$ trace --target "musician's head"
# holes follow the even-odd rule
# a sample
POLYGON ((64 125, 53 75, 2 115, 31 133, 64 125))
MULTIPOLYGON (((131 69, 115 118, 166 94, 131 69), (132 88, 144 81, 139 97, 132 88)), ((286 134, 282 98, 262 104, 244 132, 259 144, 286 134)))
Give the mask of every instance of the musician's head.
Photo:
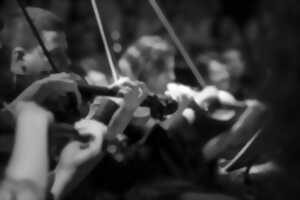
POLYGON ((119 66, 122 74, 136 80, 144 81, 151 90, 156 93, 163 93, 166 89, 167 83, 174 81, 175 77, 174 68, 174 56, 175 52, 172 46, 165 40, 158 36, 143 36, 130 46, 124 53, 119 62, 119 66))
MULTIPOLYGON (((15 30, 13 38, 11 43, 12 47, 11 69, 14 74, 22 76, 23 75, 30 75, 36 77, 40 77, 44 75, 48 74, 52 72, 52 68, 49 63, 43 51, 24 16, 20 13, 14 20, 14 26, 15 30)), ((60 71, 65 71, 69 64, 69 60, 67 54, 66 55, 67 45, 66 38, 64 30, 64 25, 60 18, 54 14, 46 10, 44 10, 39 8, 31 7, 26 8, 29 15, 38 31, 40 36, 43 41, 55 64, 60 71)))
POLYGON ((227 49, 219 55, 215 54, 200 55, 198 59, 199 70, 201 70, 201 74, 206 78, 206 80, 209 84, 217 86, 219 89, 229 91, 233 93, 239 88, 240 80, 245 72, 245 66, 244 61, 241 54, 238 50, 234 49, 227 49))

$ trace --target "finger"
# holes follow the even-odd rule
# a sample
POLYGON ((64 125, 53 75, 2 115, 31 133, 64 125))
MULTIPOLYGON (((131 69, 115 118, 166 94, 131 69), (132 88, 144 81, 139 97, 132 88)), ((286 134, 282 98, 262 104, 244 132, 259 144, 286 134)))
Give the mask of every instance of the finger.
POLYGON ((235 105, 233 104, 237 103, 236 99, 229 93, 225 91, 220 90, 218 93, 218 98, 222 104, 228 104, 235 105))
POLYGON ((128 94, 131 90, 130 88, 126 86, 127 87, 124 87, 120 88, 119 93, 124 95, 128 94))
POLYGON ((63 72, 64 73, 53 74, 46 78, 47 81, 56 80, 60 80, 69 79, 71 78, 70 74, 63 72))
POLYGON ((83 78, 77 74, 73 73, 71 73, 69 74, 71 79, 77 82, 79 82, 83 80, 83 78))
POLYGON ((77 158, 81 159, 82 163, 83 161, 87 161, 98 156, 100 156, 101 151, 103 143, 104 134, 99 135, 99 137, 97 137, 93 140, 89 142, 87 147, 83 150, 81 151, 79 157, 77 158))
POLYGON ((122 86, 124 83, 129 82, 130 82, 130 79, 127 77, 122 77, 118 79, 119 80, 112 85, 115 86, 122 86))
POLYGON ((126 83, 122 84, 121 88, 123 88, 123 87, 132 89, 137 90, 138 88, 138 84, 133 82, 124 82, 126 83))
POLYGON ((74 126, 80 133, 80 134, 84 135, 88 134, 92 134, 96 136, 101 133, 104 132, 106 132, 107 126, 102 123, 95 120, 85 119, 84 119, 75 123, 74 126))
POLYGON ((141 98, 139 99, 143 100, 149 95, 149 91, 147 87, 144 83, 140 82, 138 84, 138 89, 139 93, 138 98, 141 98))
POLYGON ((169 91, 165 91, 164 95, 171 98, 172 99, 174 99, 171 92, 169 91))

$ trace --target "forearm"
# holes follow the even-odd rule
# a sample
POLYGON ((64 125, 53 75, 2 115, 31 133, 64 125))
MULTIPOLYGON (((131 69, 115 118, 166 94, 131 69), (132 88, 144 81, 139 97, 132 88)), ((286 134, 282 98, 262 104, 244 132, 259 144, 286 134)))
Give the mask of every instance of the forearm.
POLYGON ((99 158, 95 158, 96 161, 92 160, 85 163, 84 167, 80 167, 71 169, 70 168, 66 169, 59 166, 58 165, 54 171, 54 181, 50 191, 53 196, 55 200, 59 200, 62 199, 76 188, 86 177, 94 168, 98 163, 98 159, 100 159, 100 155, 99 158))
POLYGON ((21 113, 17 118, 16 136, 15 141, 14 147, 11 158, 6 171, 6 175, 16 180, 26 180, 31 181, 36 184, 43 188, 47 187, 46 186, 46 178, 48 167, 48 158, 47 149, 48 151, 47 134, 48 130, 49 120, 48 116, 44 115, 29 113, 21 113))
POLYGON ((50 191, 54 198, 56 200, 62 199, 71 189, 70 186, 72 181, 72 177, 73 177, 75 172, 64 170, 63 170, 56 168, 53 173, 54 173, 54 181, 50 191))

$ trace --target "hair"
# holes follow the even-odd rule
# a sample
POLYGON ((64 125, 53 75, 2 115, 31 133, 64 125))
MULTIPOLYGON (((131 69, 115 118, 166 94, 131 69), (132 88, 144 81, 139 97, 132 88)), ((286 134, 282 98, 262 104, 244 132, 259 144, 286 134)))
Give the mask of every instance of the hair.
POLYGON ((120 70, 122 74, 131 78, 140 80, 144 82, 146 78, 150 71, 154 70, 157 72, 161 72, 165 70, 164 65, 165 67, 165 60, 167 56, 174 56, 175 52, 174 48, 165 40, 158 36, 143 36, 131 45, 123 54, 120 59, 119 66, 120 70))
MULTIPOLYGON (((59 32, 64 31, 64 24, 62 20, 52 12, 40 8, 34 7, 27 7, 26 9, 35 26, 39 32, 40 33, 43 31, 57 31, 59 32)), ((23 14, 19 13, 16 16, 14 20, 14 25, 15 32, 13 36, 12 35, 11 45, 9 45, 13 48, 18 47, 22 47, 25 49, 30 49, 36 45, 37 41, 27 21, 23 15, 23 14)))
POLYGON ((0 19, 0 30, 1 32, 4 26, 4 23, 1 17, 0 19))

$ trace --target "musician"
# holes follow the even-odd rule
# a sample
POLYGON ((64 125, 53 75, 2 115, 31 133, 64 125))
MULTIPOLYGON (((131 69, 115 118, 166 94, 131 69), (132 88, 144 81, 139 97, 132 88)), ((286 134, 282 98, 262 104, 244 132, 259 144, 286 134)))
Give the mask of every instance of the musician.
MULTIPOLYGON (((16 32, 14 33, 14 38, 11 45, 12 50, 11 71, 16 75, 17 82, 21 75, 30 75, 35 77, 38 79, 42 76, 48 75, 53 72, 52 66, 50 65, 43 52, 38 42, 23 15, 19 13, 14 22, 16 27, 16 32)), ((60 18, 49 11, 33 7, 28 7, 26 9, 38 31, 46 47, 59 71, 67 72, 70 71, 70 61, 67 55, 67 45, 66 36, 64 30, 64 25, 60 18)))
MULTIPOLYGON (((46 96, 50 97, 52 92, 52 101, 60 102, 54 99, 62 96, 66 99, 66 94, 70 92, 74 98, 77 106, 81 105, 81 98, 77 86, 78 76, 63 74, 57 76, 53 76, 43 81, 39 81, 31 85, 34 82, 49 75, 53 70, 50 65, 37 41, 24 17, 19 13, 13 21, 16 32, 12 33, 13 37, 12 41, 10 45, 11 51, 11 58, 10 67, 12 74, 14 77, 14 91, 16 99, 7 106, 8 110, 13 109, 15 103, 21 100, 37 100, 37 95, 39 98, 43 97, 39 103, 43 102, 47 98, 46 96), (30 84, 32 87, 27 88, 30 84)), ((57 67, 60 68, 57 70, 68 72, 70 63, 66 53, 67 48, 66 37, 63 29, 64 26, 61 20, 51 12, 38 8, 28 7, 27 10, 38 30, 57 67)), ((62 104, 58 104, 57 107, 64 107, 66 100, 64 100, 62 104)), ((3 116, 1 121, 5 122, 5 118, 3 116)), ((63 108, 57 110, 63 110, 63 108)), ((2 110, 5 112, 6 109, 2 110)))
MULTIPOLYGON (((140 80, 146 83, 150 90, 159 93, 168 95, 175 99, 179 102, 179 107, 177 112, 162 123, 160 124, 165 130, 172 129, 170 130, 177 129, 180 125, 177 124, 185 123, 188 126, 194 123, 197 117, 203 116, 206 100, 215 98, 229 102, 233 104, 238 102, 228 93, 222 91, 222 95, 219 95, 220 91, 214 87, 206 87, 201 91, 197 91, 181 84, 171 83, 175 81, 175 76, 174 69, 175 65, 174 60, 175 52, 172 46, 165 40, 158 36, 143 36, 130 46, 123 54, 119 62, 119 66, 122 74, 134 79, 140 80), (193 110, 187 107, 193 102, 193 110), (195 109, 203 111, 195 113, 195 109)), ((211 128, 220 131, 219 129, 225 129, 221 125, 218 129, 216 123, 207 121, 204 124, 214 123, 211 128)), ((225 127, 229 127, 226 124, 225 127)))
POLYGON ((119 67, 122 74, 134 80, 138 80, 144 82, 148 86, 149 90, 155 93, 162 94, 166 93, 176 99, 179 103, 179 107, 175 115, 177 117, 171 117, 172 120, 167 120, 163 125, 167 130, 170 123, 178 117, 183 111, 187 106, 192 99, 192 96, 189 92, 191 89, 174 84, 171 87, 169 84, 175 81, 175 73, 174 69, 175 65, 175 51, 171 44, 164 39, 158 36, 144 36, 140 38, 130 46, 127 49, 123 54, 119 61, 119 67))
MULTIPOLYGON (((44 199, 46 196, 46 191, 47 187, 51 187, 51 192, 54 199, 62 199, 62 197, 76 187, 79 182, 83 179, 101 158, 102 146, 103 139, 108 130, 106 126, 94 120, 82 120, 76 123, 75 127, 78 131, 80 135, 91 136, 92 139, 85 144, 75 140, 68 143, 64 148, 62 152, 57 166, 53 172, 52 181, 48 179, 48 140, 48 126, 52 123, 54 118, 52 113, 34 103, 28 102, 18 102, 14 111, 14 116, 17 122, 15 144, 13 150, 12 155, 6 170, 4 179, 1 184, 0 191, 0 198, 9 200, 12 199, 24 200, 35 199, 44 199), (32 126, 32 121, 35 121, 35 126, 32 126)), ((133 97, 132 94, 128 95, 133 97)))
MULTIPOLYGON (((214 176, 207 176, 212 173, 213 166, 205 163, 222 157, 231 158, 247 142, 257 129, 261 127, 266 117, 266 106, 257 100, 247 100, 244 103, 248 110, 238 118, 226 125, 209 121, 203 121, 203 112, 196 112, 198 113, 180 111, 186 119, 182 121, 175 118, 175 128, 168 126, 170 132, 175 130, 180 136, 178 140, 187 141, 188 147, 179 162, 186 164, 180 167, 186 170, 202 184, 206 185, 213 184, 214 176), (202 119, 202 123, 196 120, 197 128, 192 130, 191 122, 184 126, 183 122, 196 121, 190 118, 190 114, 194 117, 202 119), (187 164, 190 160, 196 163, 196 174, 191 172, 194 168, 187 164), (207 126, 203 126, 203 124, 211 124, 211 127, 207 126), (212 138, 215 134, 220 134, 218 137, 212 138), (201 154, 203 156, 202 161, 199 162, 201 154), (186 159, 192 154, 191 160, 186 159), (228 133, 223 132, 228 129, 228 133), (201 130, 201 136, 198 135, 201 130), (185 128, 180 129, 181 126, 185 128)), ((156 36, 144 36, 138 40, 125 51, 119 62, 119 66, 122 73, 132 78, 142 80, 149 85, 150 89, 162 93, 168 88, 168 93, 179 100, 184 98, 190 103, 192 99, 201 105, 201 99, 216 97, 219 90, 213 87, 208 87, 204 89, 196 99, 195 94, 190 88, 180 85, 168 84, 168 81, 174 81, 174 51, 170 45, 164 40, 156 36), (162 81, 159 77, 165 77, 162 81)), ((209 83, 217 86, 221 89, 231 90, 236 88, 236 81, 234 84, 230 81, 232 76, 236 78, 242 74, 243 69, 235 69, 231 70, 227 69, 228 61, 224 63, 212 59, 203 67, 207 67, 207 78, 209 83)), ((263 181, 265 177, 278 171, 277 165, 268 159, 266 162, 259 163, 251 168, 248 175, 254 180, 263 181)), ((240 172, 245 172, 245 168, 232 173, 221 173, 218 170, 217 174, 228 181, 223 185, 236 185, 237 179, 231 178, 240 172), (235 180, 230 182, 228 179, 235 180)), ((173 173, 178 176, 182 176, 183 171, 173 169, 173 173)), ((176 154, 180 156, 180 150, 185 148, 173 145, 177 148, 176 154)), ((240 104, 235 99, 229 96, 234 104, 240 104)), ((193 105, 194 111, 199 107, 193 105)), ((243 176, 248 173, 241 173, 243 176)), ((229 93, 224 93, 225 97, 229 93)), ((176 140, 171 141, 176 144, 176 140)), ((188 102, 184 107, 187 108, 188 102)), ((174 165, 175 163, 169 162, 174 165)))
POLYGON ((267 147, 261 143, 268 137, 264 127, 269 124, 270 116, 270 108, 262 102, 256 99, 249 99, 249 92, 246 88, 242 88, 241 79, 245 76, 246 64, 241 51, 235 48, 228 48, 216 56, 210 56, 203 54, 199 58, 201 68, 205 73, 207 81, 233 93, 237 98, 245 102, 248 109, 234 124, 227 132, 222 133, 208 141, 205 145, 202 152, 207 160, 217 159, 216 181, 224 191, 232 193, 242 198, 265 198, 258 196, 266 193, 278 180, 279 177, 282 176, 282 169, 276 157, 279 155, 278 150, 271 149, 272 153, 268 152, 267 147), (242 156, 244 160, 253 161, 247 164, 247 163, 232 171, 225 170, 224 166, 226 166, 250 139, 257 130, 261 131, 258 137, 248 151, 242 156))
MULTIPOLYGON (((165 40, 158 36, 143 36, 130 46, 124 53, 119 61, 119 66, 122 74, 133 79, 141 80, 146 83, 149 89, 158 93, 170 95, 179 102, 179 107, 177 112, 164 122, 154 125, 147 144, 155 144, 154 149, 156 159, 148 158, 158 173, 150 172, 152 179, 146 178, 144 179, 150 181, 150 185, 146 184, 140 188, 134 187, 128 195, 128 199, 137 198, 140 194, 139 190, 149 190, 153 189, 159 193, 156 195, 180 195, 180 191, 184 188, 194 188, 191 184, 181 181, 184 180, 194 181, 205 178, 199 176, 198 171, 203 170, 204 167, 199 165, 199 158, 202 153, 199 148, 203 143, 203 138, 198 134, 207 131, 204 129, 199 129, 194 127, 195 118, 200 117, 196 114, 203 116, 202 103, 209 98, 216 98, 218 93, 217 89, 213 87, 206 87, 202 92, 197 92, 190 88, 180 84, 170 83, 175 81, 175 77, 174 66, 175 68, 174 58, 175 52, 172 46, 165 40), (154 181, 156 177, 159 180, 167 177, 167 181, 174 181, 174 178, 177 179, 171 189, 166 186, 162 183, 157 186, 158 183, 154 181), (161 191, 157 191, 154 187, 161 188, 165 187, 170 190, 179 192, 167 194, 161 191), (195 107, 198 111, 196 113, 189 107, 193 101, 195 107), (190 144, 197 146, 197 151, 191 147, 187 148, 190 144), (180 132, 181 138, 175 135, 180 132), (197 157, 195 161, 191 159, 197 157), (166 172, 161 173, 162 169, 166 172), (196 166, 194 161, 198 162, 196 166), (200 137, 201 140, 195 139, 200 137), (195 167, 198 168, 195 172, 195 167), (162 165, 157 163, 164 163, 162 165), (190 151, 192 148, 194 151, 190 151)), ((227 198, 221 195, 217 197, 208 195, 208 198, 227 198)), ((216 130, 216 124, 210 123, 216 130)))
MULTIPOLYGON (((13 101, 4 109, 13 113, 18 102, 32 100, 42 104, 47 103, 47 106, 56 111, 60 109, 69 112, 70 110, 66 109, 64 103, 61 103, 61 99, 68 93, 72 93, 76 103, 75 107, 80 108, 82 101, 76 82, 78 77, 71 74, 63 73, 51 75, 45 78, 41 78, 53 71, 44 55, 39 45, 31 34, 26 21, 20 18, 17 24, 20 29, 18 33, 22 32, 22 36, 16 35, 16 39, 13 44, 13 53, 11 65, 11 70, 16 76, 17 86, 23 86, 19 89, 22 89, 30 83, 33 83, 27 88, 13 101)), ((26 9, 32 18, 44 41, 56 65, 61 71, 69 71, 68 66, 69 62, 65 52, 67 47, 61 21, 54 14, 39 8, 33 8, 31 7, 26 9)), ((68 162, 68 169, 73 172, 68 174, 57 172, 54 176, 58 176, 57 181, 53 185, 53 191, 55 198, 60 198, 66 194, 65 190, 68 191, 76 186, 75 182, 80 182, 99 161, 99 157, 98 153, 91 156, 91 158, 97 157, 97 159, 88 159, 88 163, 84 158, 80 165, 75 160, 79 159, 74 155, 82 150, 78 142, 68 144, 62 155, 62 161, 64 164, 58 164, 58 171, 64 167, 66 160, 77 165, 72 167, 68 162), (87 162, 87 166, 84 162, 87 162)), ((120 92, 125 96, 111 123, 108 127, 108 131, 113 135, 121 133, 125 129, 138 105, 145 99, 148 93, 146 87, 141 83, 127 80, 120 83, 114 84, 121 87, 120 92)), ((93 126, 97 126, 95 121, 84 123, 93 126)), ((55 117, 60 116, 58 112, 55 117)))
MULTIPOLYGON (((158 54, 154 48, 153 52, 146 48, 145 51, 145 57, 143 54, 140 58, 146 57, 146 60, 142 60, 142 65, 138 66, 145 66, 146 71, 142 71, 139 75, 142 81, 145 81, 149 88, 154 92, 163 94, 167 87, 167 83, 175 80, 174 71, 174 51, 170 49, 169 45, 159 40, 154 42, 146 38, 142 43, 142 47, 152 46, 158 49, 158 54), (146 55, 151 52, 149 57, 146 55)), ((45 58, 39 46, 34 39, 30 41, 30 35, 29 39, 17 41, 14 44, 14 49, 12 59, 12 70, 16 75, 17 82, 26 82, 28 77, 23 76, 31 74, 30 78, 37 79, 41 77, 45 74, 49 74, 52 70, 48 62, 45 58)), ((34 23, 41 24, 37 26, 40 30, 42 37, 46 44, 47 49, 49 49, 51 54, 53 54, 54 60, 57 66, 64 71, 68 71, 68 60, 65 53, 66 49, 65 36, 62 27, 57 18, 48 12, 41 14, 39 9, 34 8, 30 8, 29 11, 30 14, 32 9, 32 18, 37 21, 34 23), (53 23, 47 23, 49 22, 53 21, 53 23), (43 16, 45 17, 43 21, 43 16)), ((176 117, 180 115, 183 110, 187 106, 187 102, 189 102, 191 97, 185 93, 173 93, 174 97, 180 102, 179 110, 176 117)), ((76 86, 75 81, 65 81, 71 83, 70 87, 76 91, 76 86)), ((139 69, 134 69, 131 73, 139 73, 139 69)), ((22 30, 23 33, 28 33, 30 30, 22 30)), ((169 126, 168 124, 165 126, 166 130, 169 126)), ((120 68, 121 66, 122 60, 121 58, 120 63, 120 68)), ((77 94, 79 93, 75 92, 73 93, 77 94)))

